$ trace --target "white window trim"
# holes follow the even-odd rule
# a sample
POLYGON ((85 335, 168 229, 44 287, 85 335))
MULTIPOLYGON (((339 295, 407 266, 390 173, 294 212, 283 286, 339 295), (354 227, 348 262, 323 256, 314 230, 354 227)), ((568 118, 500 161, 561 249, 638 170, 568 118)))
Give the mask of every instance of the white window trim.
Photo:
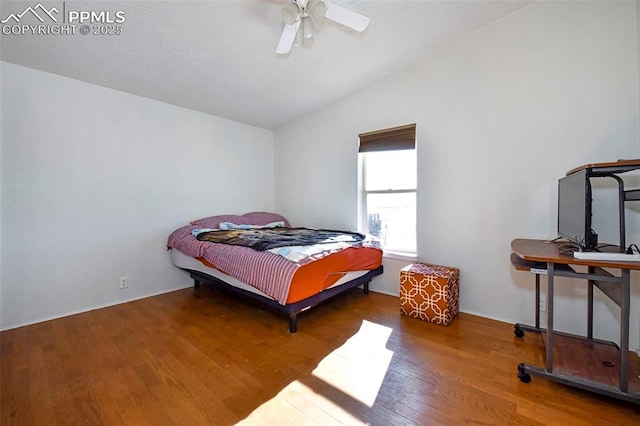
POLYGON ((400 252, 387 251, 383 251, 383 258, 389 259, 400 260, 404 261, 417 262, 419 259, 417 253, 415 254, 400 252))
MULTIPOLYGON (((366 166, 366 154, 362 155, 358 155, 358 190, 359 195, 358 206, 358 215, 359 229, 363 232, 368 231, 367 219, 368 215, 366 199, 368 194, 383 194, 406 193, 415 193, 417 198, 417 184, 415 189, 379 190, 375 190, 367 191, 365 186, 366 166)), ((418 254, 417 241, 418 237, 416 228, 416 252, 404 252, 385 250, 383 248, 383 258, 411 261, 418 261, 418 254)))

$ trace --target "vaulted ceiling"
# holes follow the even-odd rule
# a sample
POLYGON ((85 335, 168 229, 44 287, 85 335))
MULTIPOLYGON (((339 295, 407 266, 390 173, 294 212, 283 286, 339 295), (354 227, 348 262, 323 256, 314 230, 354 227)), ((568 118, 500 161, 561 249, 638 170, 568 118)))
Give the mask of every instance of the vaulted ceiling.
MULTIPOLYGON (((99 11, 124 12, 125 21, 121 25, 121 34, 107 35, 81 34, 78 24, 74 34, 43 35, 5 34, 0 35, 1 60, 56 74, 268 129, 274 129, 369 84, 426 56, 445 45, 527 5, 529 1, 442 0, 408 1, 397 0, 375 1, 333 0, 338 4, 370 17, 370 25, 362 34, 327 20, 317 29, 313 39, 295 47, 288 56, 276 55, 275 51, 283 26, 279 11, 288 0, 234 0, 221 1, 42 1, 45 6, 56 6, 61 16, 71 10, 99 11)), ((38 0, 14 2, 3 0, 0 4, 0 15, 3 20, 38 4, 38 0)), ((21 23, 39 24, 33 17, 25 15, 21 23)))

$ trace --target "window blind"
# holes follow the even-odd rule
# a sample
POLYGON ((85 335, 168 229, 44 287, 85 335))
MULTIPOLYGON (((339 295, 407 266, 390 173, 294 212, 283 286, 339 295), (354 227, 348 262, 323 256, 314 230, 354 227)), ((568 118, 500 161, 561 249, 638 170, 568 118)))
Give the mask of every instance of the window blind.
POLYGON ((358 134, 360 142, 359 148, 359 152, 389 151, 394 150, 402 150, 415 149, 416 129, 416 123, 402 126, 358 134))

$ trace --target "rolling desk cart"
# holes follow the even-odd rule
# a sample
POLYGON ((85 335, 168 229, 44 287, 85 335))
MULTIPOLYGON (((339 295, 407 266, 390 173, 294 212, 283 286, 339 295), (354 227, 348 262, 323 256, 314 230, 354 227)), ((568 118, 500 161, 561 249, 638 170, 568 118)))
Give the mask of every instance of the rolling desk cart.
POLYGON ((512 262, 517 269, 531 271, 532 264, 537 278, 537 300, 539 296, 539 276, 546 273, 548 285, 547 292, 547 329, 541 328, 537 319, 535 327, 517 323, 513 329, 516 336, 522 337, 525 331, 538 333, 542 335, 546 348, 546 361, 545 368, 524 363, 518 364, 518 376, 522 382, 528 383, 533 375, 549 378, 557 382, 627 401, 640 404, 640 359, 629 350, 630 270, 640 270, 640 262, 581 260, 558 253, 559 243, 538 240, 518 239, 511 242, 512 262), (586 279, 590 288, 588 295, 588 335, 584 337, 555 331, 553 319, 554 305, 554 277, 562 277, 586 279), (593 286, 597 287, 620 307, 620 347, 614 343, 593 338, 593 286), (578 272, 573 268, 578 265, 587 267, 588 272, 578 272), (621 272, 618 276, 612 274, 603 268, 617 269, 621 272))
MULTIPOLYGON (((512 253, 511 260, 517 270, 525 270, 536 274, 536 316, 535 327, 516 323, 513 330, 517 337, 522 337, 526 331, 542 334, 546 348, 546 364, 544 368, 524 363, 518 364, 518 376, 525 384, 531 380, 531 375, 543 376, 558 382, 635 403, 640 405, 640 360, 636 354, 629 352, 630 280, 631 270, 640 270, 640 261, 612 261, 577 259, 570 255, 560 254, 558 250, 560 243, 516 238, 511 244, 512 253), (586 279, 588 284, 587 301, 587 336, 580 336, 554 331, 554 277, 586 279), (620 308, 620 346, 612 343, 593 338, 593 310, 594 290, 597 287, 620 308), (540 293, 540 275, 547 274, 547 329, 541 328, 539 307, 540 293), (577 272, 574 266, 581 266, 586 272, 577 272), (612 274, 609 270, 619 270, 619 275, 612 274)), ((567 176, 580 172, 585 173, 587 179, 608 177, 614 179, 618 186, 619 246, 609 246, 610 251, 618 253, 626 248, 624 204, 628 201, 640 201, 640 189, 626 190, 620 174, 640 169, 640 159, 583 165, 567 172, 567 176)))

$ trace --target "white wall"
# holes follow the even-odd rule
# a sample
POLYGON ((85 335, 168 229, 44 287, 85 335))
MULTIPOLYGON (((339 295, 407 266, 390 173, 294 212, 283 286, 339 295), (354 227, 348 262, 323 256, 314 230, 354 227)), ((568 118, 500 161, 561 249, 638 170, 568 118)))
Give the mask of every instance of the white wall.
MULTIPOLYGON (((461 268, 461 310, 511 322, 531 322, 533 317, 533 276, 512 270, 509 260, 511 240, 518 237, 555 238, 557 179, 570 169, 588 163, 639 157, 638 60, 635 2, 537 2, 435 52, 425 60, 381 80, 339 102, 275 130, 276 210, 298 223, 332 227, 356 227, 357 133, 417 122, 418 154, 418 253, 421 260, 461 268)), ((560 296, 556 301, 556 325, 571 332, 584 330, 584 284, 577 280, 559 280, 560 296)), ((597 314, 602 318, 595 330, 606 338, 617 339, 616 313, 610 306, 599 303, 597 314)), ((371 287, 398 294, 397 261, 384 276, 371 287)), ((605 241, 615 227, 606 215, 596 220, 605 241)), ((638 279, 633 282, 635 296, 633 318, 638 318, 638 279)), ((627 238, 632 242, 640 241, 636 225, 627 238)), ((637 334, 630 336, 633 347, 639 347, 637 334)))
POLYGON ((169 232, 193 219, 208 215, 273 209, 273 132, 7 63, 1 63, 1 250, 1 327, 5 329, 50 318, 134 299, 191 285, 187 275, 172 266, 165 248, 169 232), (129 289, 119 290, 120 276, 128 276, 129 289))
POLYGON ((3 68, 0 61, 0 330, 2 329, 1 324, 2 326, 2 289, 1 291, 2 286, 1 283, 3 282, 2 277, 3 262, 2 259, 2 210, 1 205, 3 188, 2 190, 2 175, 1 170, 2 158, 2 142, 4 133, 3 130, 3 121, 1 118, 2 116, 3 102, 1 102, 2 92, 1 86, 2 76, 2 72, 3 68))

